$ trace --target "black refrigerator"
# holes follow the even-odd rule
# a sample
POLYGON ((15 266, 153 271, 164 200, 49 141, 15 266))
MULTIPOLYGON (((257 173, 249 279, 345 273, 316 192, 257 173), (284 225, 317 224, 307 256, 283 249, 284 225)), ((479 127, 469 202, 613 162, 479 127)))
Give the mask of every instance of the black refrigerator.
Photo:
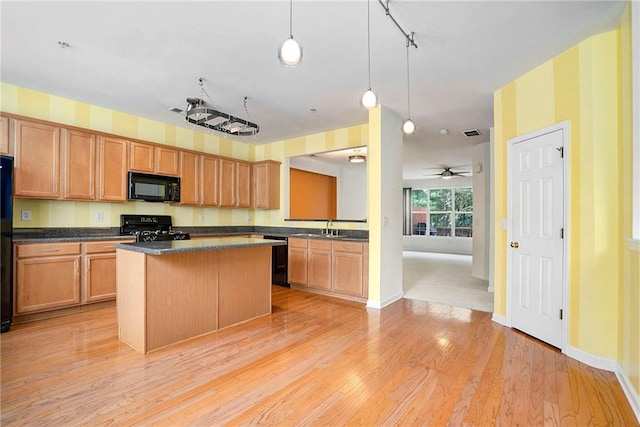
POLYGON ((10 327, 12 319, 13 303, 13 244, 12 240, 13 192, 13 158, 2 155, 0 158, 0 190, 1 234, 0 248, 1 254, 0 266, 1 274, 0 278, 1 298, 0 314, 1 316, 1 332, 7 332, 10 327))

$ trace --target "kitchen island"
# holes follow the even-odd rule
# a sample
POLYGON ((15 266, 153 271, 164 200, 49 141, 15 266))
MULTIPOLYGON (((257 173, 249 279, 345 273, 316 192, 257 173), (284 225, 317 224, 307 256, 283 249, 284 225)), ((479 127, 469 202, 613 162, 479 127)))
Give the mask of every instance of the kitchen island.
POLYGON ((208 239, 116 244, 118 329, 120 339, 139 352, 144 354, 165 346, 201 335, 257 317, 271 313, 271 260, 272 246, 286 244, 282 241, 247 238, 212 238, 208 239))

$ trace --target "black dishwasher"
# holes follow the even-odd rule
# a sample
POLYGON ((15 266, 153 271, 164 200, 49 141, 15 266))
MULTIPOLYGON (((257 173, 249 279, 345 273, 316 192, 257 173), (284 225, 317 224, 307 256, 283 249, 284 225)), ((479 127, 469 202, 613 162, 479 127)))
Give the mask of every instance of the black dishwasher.
MULTIPOLYGON (((272 246, 272 284, 286 287, 290 287, 287 276, 288 254, 288 245, 272 246)), ((278 240, 287 241, 287 237, 279 236, 264 235, 264 239, 278 240)))

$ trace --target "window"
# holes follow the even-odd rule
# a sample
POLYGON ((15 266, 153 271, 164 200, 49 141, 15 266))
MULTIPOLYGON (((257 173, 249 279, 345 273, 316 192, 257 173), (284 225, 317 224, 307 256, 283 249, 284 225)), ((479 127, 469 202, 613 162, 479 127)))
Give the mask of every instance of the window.
POLYGON ((473 209, 473 193, 471 187, 453 188, 420 189, 412 190, 411 217, 413 235, 472 237, 473 209))

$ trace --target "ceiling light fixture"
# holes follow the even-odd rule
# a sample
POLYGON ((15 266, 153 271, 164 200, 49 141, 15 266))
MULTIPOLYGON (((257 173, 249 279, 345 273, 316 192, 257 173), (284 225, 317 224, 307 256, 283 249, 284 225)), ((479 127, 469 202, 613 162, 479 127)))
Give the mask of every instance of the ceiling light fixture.
POLYGON ((367 0, 367 27, 368 59, 368 88, 362 96, 361 101, 361 105, 366 108, 370 109, 377 106, 378 102, 377 95, 372 91, 371 86, 371 58, 370 35, 370 0, 367 0))
MULTIPOLYGON (((192 124, 231 135, 238 136, 255 136, 259 131, 259 126, 251 121, 245 120, 214 109, 207 106, 202 98, 192 97, 186 98, 187 104, 185 111, 185 120, 192 124)), ((203 86, 203 78, 199 78, 199 83, 201 87, 201 96, 206 95, 211 100, 203 86)), ((246 104, 248 97, 244 96, 244 108, 250 120, 246 104)))
POLYGON ((366 161, 366 157, 364 155, 360 154, 360 149, 356 149, 354 150, 355 154, 348 157, 349 162, 352 163, 362 163, 366 161))
POLYGON ((414 34, 412 31, 411 38, 407 37, 406 41, 407 75, 407 96, 408 114, 408 118, 403 122, 402 127, 403 132, 407 135, 411 135, 415 131, 416 127, 414 123, 411 119, 410 110, 410 79, 409 56, 409 52, 410 42, 414 41, 413 40, 414 34))
POLYGON ((282 42, 279 47, 277 57, 281 64, 286 67, 297 67, 301 63, 303 55, 303 50, 302 45, 297 42, 293 37, 292 30, 292 0, 290 0, 290 32, 289 38, 282 42))

